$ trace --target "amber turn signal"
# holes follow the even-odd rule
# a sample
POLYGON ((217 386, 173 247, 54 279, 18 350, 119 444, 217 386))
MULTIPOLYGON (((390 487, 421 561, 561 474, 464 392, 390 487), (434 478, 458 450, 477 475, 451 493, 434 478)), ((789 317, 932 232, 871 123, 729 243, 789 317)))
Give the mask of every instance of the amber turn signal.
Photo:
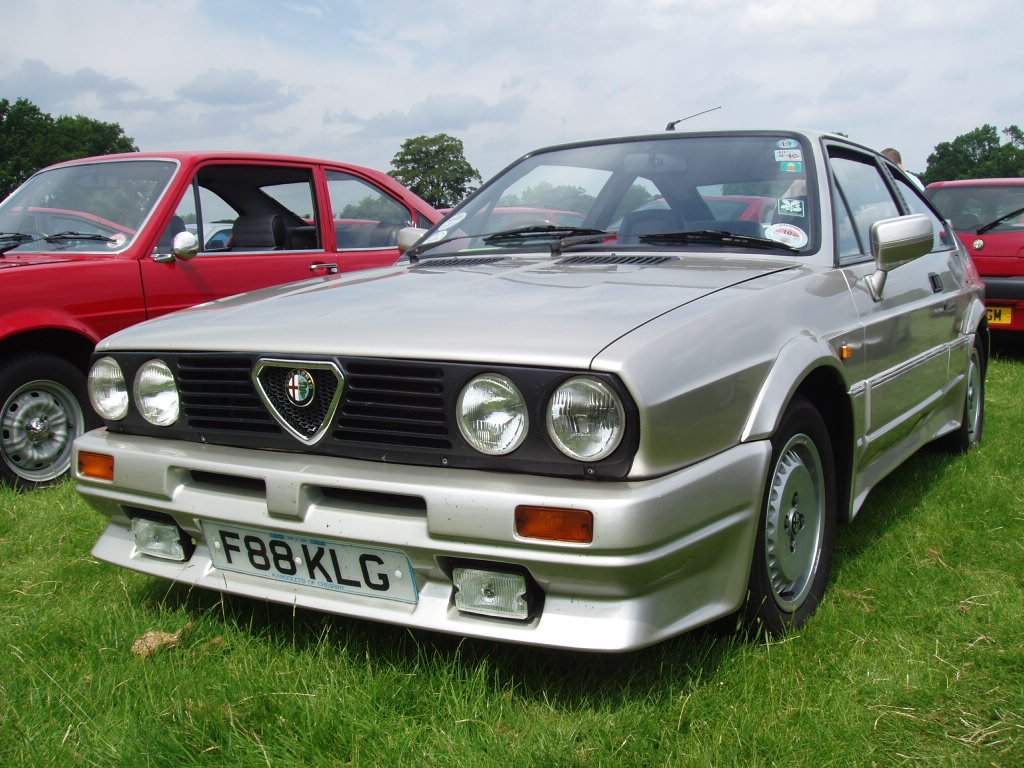
POLYGON ((520 537, 579 543, 590 543, 593 539, 593 514, 587 510, 519 505, 515 511, 515 531, 520 537))
POLYGON ((114 457, 109 455, 82 451, 78 456, 78 469, 80 474, 91 478, 110 481, 114 480, 114 457))

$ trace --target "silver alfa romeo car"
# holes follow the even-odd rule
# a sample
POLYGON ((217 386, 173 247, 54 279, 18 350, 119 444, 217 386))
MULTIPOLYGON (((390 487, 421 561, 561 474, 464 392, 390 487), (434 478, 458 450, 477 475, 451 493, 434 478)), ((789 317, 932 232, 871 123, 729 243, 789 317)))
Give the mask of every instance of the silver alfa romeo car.
POLYGON ((837 135, 778 130, 664 134, 562 145, 530 153, 504 170, 429 231, 403 230, 404 257, 392 268, 321 278, 217 301, 121 331, 98 345, 89 376, 89 395, 105 426, 77 439, 74 462, 79 490, 110 521, 92 552, 103 561, 188 585, 349 616, 480 638, 574 649, 618 651, 643 647, 732 613, 773 636, 803 624, 824 597, 838 527, 854 518, 875 485, 927 442, 964 452, 981 440, 988 338, 981 282, 957 237, 902 171, 876 153, 837 135))

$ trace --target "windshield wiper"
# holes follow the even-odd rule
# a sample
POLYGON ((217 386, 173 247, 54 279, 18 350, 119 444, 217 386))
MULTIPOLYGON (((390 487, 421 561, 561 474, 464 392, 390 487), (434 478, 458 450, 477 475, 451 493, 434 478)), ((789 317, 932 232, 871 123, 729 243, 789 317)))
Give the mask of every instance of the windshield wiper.
POLYGON ((646 244, 661 245, 696 243, 710 243, 742 246, 799 252, 799 248, 788 244, 762 237, 735 234, 731 232, 720 230, 706 230, 699 230, 645 234, 639 236, 639 241, 646 244))
POLYGON ((503 231, 489 235, 483 237, 483 242, 489 245, 496 245, 516 243, 524 243, 539 239, 551 239, 550 248, 551 256, 558 256, 564 248, 587 243, 600 242, 611 235, 606 230, 570 226, 548 225, 531 225, 503 231))
POLYGON ((1024 213, 1024 207, 1018 209, 1005 214, 994 220, 980 227, 976 230, 976 234, 982 234, 994 228, 1003 222, 1020 214, 1024 213))
POLYGON ((408 250, 405 254, 413 264, 417 263, 419 255, 425 251, 454 241, 481 238, 486 245, 505 245, 540 239, 552 239, 550 246, 552 255, 557 255, 563 248, 585 243, 598 242, 613 234, 604 230, 553 225, 537 225, 523 227, 486 234, 460 235, 420 244, 408 250))
POLYGON ((18 247, 26 242, 34 239, 32 235, 22 233, 8 232, 0 232, 0 241, 6 241, 10 240, 12 242, 0 244, 0 256, 11 250, 18 247))
POLYGON ((114 242, 113 238, 98 234, 75 232, 77 231, 66 231, 44 236, 42 239, 48 242, 56 242, 72 240, 78 240, 114 242))

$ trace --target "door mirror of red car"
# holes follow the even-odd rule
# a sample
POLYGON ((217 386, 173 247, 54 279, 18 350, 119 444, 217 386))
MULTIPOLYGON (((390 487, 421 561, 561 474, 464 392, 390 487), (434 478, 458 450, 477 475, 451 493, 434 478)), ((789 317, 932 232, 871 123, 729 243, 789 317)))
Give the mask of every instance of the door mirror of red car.
POLYGON ((416 244, 418 241, 427 230, 422 228, 412 227, 404 227, 397 232, 397 246, 400 253, 404 253, 416 244))
POLYGON ((871 249, 876 265, 876 271, 866 279, 873 298, 876 302, 881 300, 887 273, 928 253, 932 250, 934 242, 934 234, 931 221, 924 213, 879 220, 870 226, 871 249))
POLYGON ((199 250, 198 238, 192 232, 186 231, 177 233, 174 237, 172 250, 175 257, 184 261, 189 261, 197 255, 199 250))

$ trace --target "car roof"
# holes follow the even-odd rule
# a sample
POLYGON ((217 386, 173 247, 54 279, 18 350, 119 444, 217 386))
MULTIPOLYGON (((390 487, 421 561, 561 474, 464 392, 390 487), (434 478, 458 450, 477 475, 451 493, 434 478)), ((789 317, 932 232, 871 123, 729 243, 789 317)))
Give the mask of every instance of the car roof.
POLYGON ((1024 178, 1016 177, 1009 178, 989 178, 967 179, 933 182, 928 184, 927 188, 960 187, 1024 185, 1024 178))
POLYGON ((272 162, 340 166, 363 171, 371 175, 383 174, 378 170, 343 161, 269 153, 225 151, 147 151, 101 155, 74 159, 49 166, 50 168, 115 160, 173 160, 185 165, 209 160, 254 163, 272 162))

